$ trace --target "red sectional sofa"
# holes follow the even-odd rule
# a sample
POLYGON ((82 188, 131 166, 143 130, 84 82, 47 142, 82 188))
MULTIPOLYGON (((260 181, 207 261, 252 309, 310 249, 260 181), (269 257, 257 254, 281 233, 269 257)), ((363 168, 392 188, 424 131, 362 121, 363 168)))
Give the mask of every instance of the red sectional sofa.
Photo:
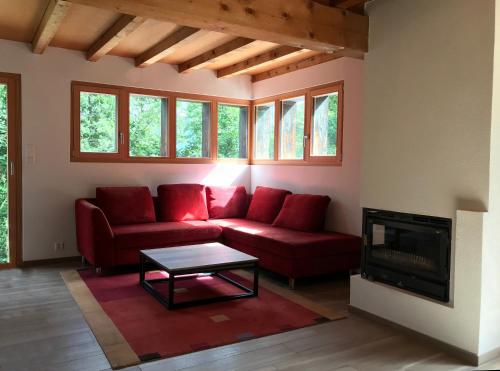
POLYGON ((148 187, 110 187, 96 188, 96 199, 77 199, 75 205, 77 241, 79 251, 84 258, 95 267, 104 268, 138 263, 140 249, 185 245, 206 242, 220 241, 234 248, 258 257, 262 267, 288 277, 292 285, 296 278, 318 275, 359 268, 360 262, 361 239, 355 236, 323 230, 326 210, 330 201, 330 197, 313 195, 295 195, 286 190, 258 187, 253 196, 248 195, 244 187, 207 187, 197 184, 172 184, 158 186, 158 197, 152 197, 148 187))

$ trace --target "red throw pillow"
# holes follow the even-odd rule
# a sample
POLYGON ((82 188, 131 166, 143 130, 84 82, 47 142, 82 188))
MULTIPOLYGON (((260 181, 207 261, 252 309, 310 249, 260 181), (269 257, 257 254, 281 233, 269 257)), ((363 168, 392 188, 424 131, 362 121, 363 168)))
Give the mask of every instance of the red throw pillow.
POLYGON ((210 186, 206 188, 207 204, 209 217, 214 219, 231 218, 241 218, 245 216, 248 204, 248 196, 244 186, 222 187, 210 186))
POLYGON ((165 222, 175 221, 208 220, 208 212, 206 203, 205 186, 198 184, 167 184, 158 186, 158 194, 160 209, 160 219, 165 222))
POLYGON ((286 196, 292 192, 285 190, 258 186, 253 195, 246 217, 246 219, 257 221, 270 224, 272 223, 280 211, 286 196))
POLYGON ((327 209, 331 199, 327 196, 300 194, 294 194, 286 196, 283 206, 279 214, 273 223, 273 226, 280 227, 309 232, 315 232, 323 230, 327 209))
POLYGON ((150 223, 156 221, 155 211, 152 197, 148 187, 98 187, 96 190, 96 203, 103 211, 111 225, 122 225, 129 224, 150 223))

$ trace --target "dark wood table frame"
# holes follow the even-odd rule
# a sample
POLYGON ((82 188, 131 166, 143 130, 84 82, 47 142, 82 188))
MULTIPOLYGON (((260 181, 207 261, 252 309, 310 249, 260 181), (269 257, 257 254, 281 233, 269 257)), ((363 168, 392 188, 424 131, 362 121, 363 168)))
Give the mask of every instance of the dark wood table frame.
POLYGON ((184 308, 192 306, 200 305, 258 296, 259 278, 259 270, 258 261, 241 263, 239 262, 208 266, 202 266, 198 268, 180 269, 173 271, 164 266, 158 262, 150 258, 142 252, 140 252, 140 285, 161 303, 166 306, 169 310, 184 308), (180 279, 191 279, 193 274, 203 274, 212 275, 222 279, 246 292, 245 293, 185 301, 179 303, 175 303, 175 282, 180 279), (252 268, 254 273, 253 288, 249 288, 222 274, 219 272, 235 269, 243 269, 246 268, 252 268), (146 270, 144 265, 149 264, 157 269, 165 271, 169 274, 169 278, 145 280, 145 276, 146 270), (168 296, 164 295, 154 288, 152 283, 168 282, 168 296))

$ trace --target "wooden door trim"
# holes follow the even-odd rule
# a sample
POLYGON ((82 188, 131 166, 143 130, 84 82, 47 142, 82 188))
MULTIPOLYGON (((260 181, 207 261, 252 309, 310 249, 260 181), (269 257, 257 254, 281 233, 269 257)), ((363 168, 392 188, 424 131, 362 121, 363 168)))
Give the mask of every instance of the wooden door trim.
POLYGON ((8 94, 8 152, 9 161, 7 168, 9 175, 8 181, 9 187, 9 249, 10 259, 9 263, 0 265, 0 269, 10 268, 22 265, 23 258, 22 255, 22 139, 21 116, 22 112, 21 107, 21 74, 3 73, 0 72, 0 83, 7 84, 8 94), (14 171, 12 176, 10 166, 11 168, 10 160, 14 165, 14 171))

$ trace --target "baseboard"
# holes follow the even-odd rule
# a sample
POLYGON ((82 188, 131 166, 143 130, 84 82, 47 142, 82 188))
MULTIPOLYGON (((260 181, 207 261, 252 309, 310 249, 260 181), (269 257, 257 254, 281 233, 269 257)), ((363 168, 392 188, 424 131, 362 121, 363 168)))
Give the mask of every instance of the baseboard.
POLYGON ((52 264, 70 262, 80 262, 82 257, 78 256, 73 256, 71 257, 56 258, 46 259, 37 260, 23 261, 20 266, 21 267, 29 267, 52 264))
POLYGON ((479 365, 500 357, 500 347, 499 347, 490 351, 479 356, 478 357, 478 361, 479 365))
POLYGON ((462 349, 442 341, 436 339, 391 321, 350 305, 348 307, 349 312, 369 319, 391 327, 431 344, 442 350, 474 367, 479 366, 480 364, 495 358, 500 355, 500 348, 492 351, 481 356, 462 349))

